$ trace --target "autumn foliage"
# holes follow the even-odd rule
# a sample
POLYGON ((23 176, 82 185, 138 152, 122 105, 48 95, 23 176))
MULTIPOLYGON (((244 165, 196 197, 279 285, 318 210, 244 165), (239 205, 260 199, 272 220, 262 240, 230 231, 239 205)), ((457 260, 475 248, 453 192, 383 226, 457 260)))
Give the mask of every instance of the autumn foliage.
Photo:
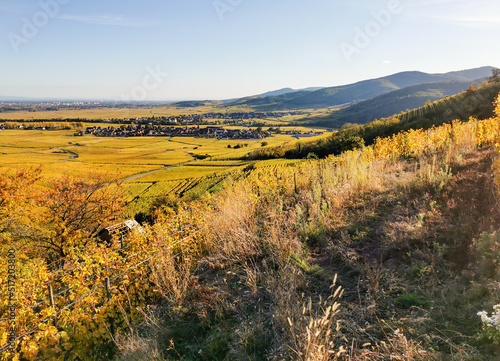
MULTIPOLYGON (((7 272, 7 252, 15 248, 17 272, 16 295, 16 338, 12 349, 3 349, 0 359, 43 359, 66 360, 105 358, 113 354, 112 336, 142 317, 141 306, 166 298, 179 307, 188 299, 191 285, 186 279, 200 260, 207 259, 221 269, 230 264, 245 264, 250 260, 269 256, 275 266, 285 268, 291 259, 300 265, 301 242, 312 244, 321 242, 317 227, 306 228, 303 218, 323 217, 330 205, 321 203, 322 195, 329 194, 332 204, 348 199, 359 189, 371 182, 372 169, 377 162, 390 162, 397 159, 411 159, 437 152, 449 152, 453 149, 481 147, 497 143, 500 127, 500 102, 496 101, 496 117, 480 121, 472 118, 467 122, 457 121, 427 130, 411 130, 386 138, 380 138, 372 145, 321 160, 309 159, 292 168, 274 169, 256 169, 216 198, 209 196, 188 205, 180 204, 176 213, 167 208, 159 212, 156 224, 128 234, 125 243, 103 244, 96 236, 104 227, 121 222, 125 207, 123 191, 119 183, 105 175, 94 175, 84 180, 67 177, 51 182, 42 179, 43 171, 39 168, 0 171, 0 283, 5 284, 7 272), (311 188, 307 193, 312 205, 307 215, 301 210, 296 210, 293 217, 285 212, 285 204, 302 185, 300 175, 316 177, 310 184, 320 184, 322 188, 311 188), (272 215, 257 204, 272 200, 278 204, 272 215), (290 229, 304 237, 286 237, 290 229), (257 222, 258 216, 265 220, 257 222)), ((316 321, 304 310, 304 321, 284 322, 285 327, 293 327, 293 343, 304 353, 313 348, 317 354, 328 355, 321 345, 304 345, 298 336, 301 323, 314 325, 320 331, 326 346, 333 345, 334 336, 329 333, 339 304, 335 303, 327 308, 323 321, 316 321)), ((8 344, 7 305, 6 300, 0 306, 0 349, 8 344)), ((334 345, 339 357, 345 352, 334 345)))

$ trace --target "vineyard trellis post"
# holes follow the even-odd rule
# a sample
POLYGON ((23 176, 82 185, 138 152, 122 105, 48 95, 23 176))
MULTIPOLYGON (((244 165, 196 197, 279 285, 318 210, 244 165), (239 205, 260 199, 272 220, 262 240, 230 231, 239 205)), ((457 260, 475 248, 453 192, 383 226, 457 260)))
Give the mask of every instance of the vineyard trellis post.
MULTIPOLYGON (((105 279, 106 292, 108 300, 109 301, 111 301, 112 297, 111 288, 111 284, 109 276, 108 275, 105 279)), ((110 324, 111 334, 114 335, 115 333, 115 325, 113 316, 112 316, 108 319, 110 319, 110 324)))
POLYGON ((55 305, 53 289, 52 284, 50 284, 48 285, 50 301, 51 306, 55 311, 55 305))

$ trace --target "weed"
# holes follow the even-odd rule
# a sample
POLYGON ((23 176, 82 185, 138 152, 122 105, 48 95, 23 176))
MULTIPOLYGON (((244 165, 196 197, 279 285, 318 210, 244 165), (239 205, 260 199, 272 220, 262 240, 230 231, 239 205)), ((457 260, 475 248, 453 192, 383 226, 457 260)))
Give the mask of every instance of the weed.
POLYGON ((405 293, 395 298, 395 302, 401 307, 403 308, 420 307, 425 306, 429 304, 429 301, 424 297, 420 295, 413 293, 405 293))

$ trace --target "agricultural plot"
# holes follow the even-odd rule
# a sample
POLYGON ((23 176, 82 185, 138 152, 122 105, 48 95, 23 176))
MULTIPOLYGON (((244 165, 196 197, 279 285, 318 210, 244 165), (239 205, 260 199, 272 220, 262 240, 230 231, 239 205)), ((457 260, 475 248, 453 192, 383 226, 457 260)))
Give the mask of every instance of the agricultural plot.
POLYGON ((200 114, 215 111, 221 111, 221 109, 215 108, 209 106, 192 108, 179 108, 167 106, 159 106, 155 107, 127 108, 106 108, 84 109, 65 109, 53 111, 24 111, 6 112, 0 113, 0 118, 8 120, 27 119, 31 120, 44 119, 107 119, 118 119, 142 117, 175 116, 186 114, 200 114))
POLYGON ((223 160, 219 161, 215 160, 209 160, 211 159, 207 160, 201 160, 190 162, 189 166, 207 166, 214 167, 223 166, 221 167, 227 166, 231 166, 233 167, 240 166, 248 164, 248 162, 243 160, 223 160))
POLYGON ((251 162, 238 159, 244 157, 252 151, 263 148, 263 142, 267 142, 266 147, 295 144, 296 140, 290 135, 278 135, 261 140, 224 140, 188 137, 144 137, 116 138, 97 137, 92 135, 75 136, 72 130, 50 131, 19 130, 5 130, 0 133, 0 168, 29 167, 43 165, 43 175, 47 179, 69 176, 84 179, 91 177, 96 173, 107 173, 112 179, 126 180, 127 202, 137 210, 145 210, 158 196, 196 196, 205 192, 213 192, 223 187, 227 179, 237 179, 245 173, 241 170, 253 163, 256 167, 273 171, 294 161, 275 160, 260 162, 251 162))
MULTIPOLYGON (((154 116, 157 117, 175 117, 183 115, 211 113, 209 112, 219 113, 248 112, 253 110, 248 107, 235 106, 227 107, 208 106, 188 107, 178 107, 166 105, 166 106, 139 107, 137 108, 110 108, 78 109, 66 109, 47 111, 43 110, 33 111, 8 111, 0 113, 0 119, 11 120, 32 120, 55 119, 63 120, 64 119, 116 119, 150 117, 154 116)), ((274 120, 277 124, 286 121, 295 121, 300 120, 309 114, 305 114, 305 115, 265 119, 271 122, 274 120)), ((308 112, 313 114, 317 113, 317 110, 312 110, 308 112)))
POLYGON ((193 166, 185 165, 187 166, 178 167, 169 169, 150 175, 140 178, 140 182, 158 182, 166 181, 187 179, 196 178, 207 176, 226 171, 232 167, 228 166, 193 166))

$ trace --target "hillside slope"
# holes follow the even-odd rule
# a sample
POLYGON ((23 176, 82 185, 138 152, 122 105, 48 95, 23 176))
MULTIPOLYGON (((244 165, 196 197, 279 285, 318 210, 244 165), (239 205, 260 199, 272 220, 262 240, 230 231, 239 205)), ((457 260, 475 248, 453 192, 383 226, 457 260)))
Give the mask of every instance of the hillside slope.
POLYGON ((375 79, 366 80, 347 85, 323 88, 315 91, 304 91, 269 97, 251 97, 251 99, 241 99, 235 102, 235 105, 245 105, 258 106, 257 110, 285 110, 305 108, 316 108, 336 106, 362 101, 368 99, 396 90, 415 85, 436 82, 465 81, 473 81, 490 75, 492 67, 484 67, 480 68, 442 74, 428 74, 423 72, 413 71, 402 72, 395 74, 375 79))
MULTIPOLYGON (((393 91, 339 110, 318 118, 309 120, 309 124, 334 128, 339 128, 347 123, 364 124, 373 120, 390 116, 411 109, 422 107, 428 101, 432 102, 463 92, 471 86, 471 81, 458 82, 460 81, 452 81, 450 82, 436 82, 410 86, 403 89, 393 91)), ((480 83, 485 79, 480 79, 476 82, 480 83)))
MULTIPOLYGON (((489 82, 477 89, 473 89, 457 94, 409 111, 399 113, 389 117, 359 125, 348 124, 344 121, 337 123, 329 117, 320 117, 313 120, 315 125, 330 126, 344 126, 327 138, 316 141, 298 143, 293 145, 276 147, 269 147, 257 150, 248 155, 249 159, 290 158, 304 158, 312 154, 320 157, 324 157, 330 154, 338 154, 343 151, 373 144, 377 137, 389 137, 401 131, 413 129, 425 129, 451 122, 456 119, 465 121, 472 117, 484 119, 494 116, 494 103, 500 91, 500 82, 489 82)), ((365 104, 372 105, 377 103, 373 101, 358 104, 362 106, 365 104)), ((367 107, 365 115, 370 113, 372 107, 367 107)), ((350 108, 338 111, 340 113, 350 108)), ((391 102, 393 97, 388 97, 391 102)), ((345 118, 351 120, 354 118, 345 118)))
MULTIPOLYGON (((288 190, 270 192, 263 201, 248 201, 247 188, 236 185, 230 190, 229 202, 222 202, 221 214, 210 233, 207 258, 189 276, 194 280, 180 301, 158 305, 150 314, 151 322, 139 332, 133 330, 119 342, 120 360, 146 359, 153 351, 167 359, 226 360, 492 360, 498 349, 495 336, 488 338, 477 312, 491 309, 500 296, 500 291, 496 285, 498 265, 490 262, 500 256, 497 236, 483 233, 500 227, 499 199, 492 169, 496 154, 491 148, 475 149, 477 139, 469 125, 462 125, 465 137, 450 137, 450 126, 439 130, 447 140, 412 157, 400 158, 403 148, 388 144, 396 153, 387 155, 390 160, 371 156, 369 151, 346 153, 332 167, 326 162, 307 162, 297 167, 288 190), (487 247, 492 241, 496 248, 492 251, 487 247)), ((177 281, 171 274, 163 277, 174 285, 187 275, 180 269, 177 281)))
MULTIPOLYGON (((104 245, 89 232, 96 232, 95 224, 115 220, 122 208, 121 189, 103 177, 88 183, 65 177, 44 190, 36 183, 43 172, 42 168, 0 172, 0 182, 5 187, 0 212, 9 215, 0 235, 0 282, 7 283, 8 269, 12 269, 8 250, 15 240, 20 283, 16 308, 16 325, 24 332, 11 341, 7 338, 9 324, 0 322, 0 350, 5 358, 49 360, 57 359, 140 360, 425 360, 493 360, 499 352, 500 336, 484 320, 500 298, 500 232, 500 201, 494 171, 500 167, 493 149, 500 133, 500 102, 492 119, 452 123, 428 130, 413 130, 377 140, 374 145, 321 160, 308 159, 288 167, 247 168, 215 196, 207 193, 189 203, 166 203, 155 214, 154 223, 104 245), (40 240, 52 236, 64 252, 40 246, 40 240), (82 209, 88 221, 81 227, 82 209)), ((5 315, 12 308, 3 302, 0 312, 5 315)))

